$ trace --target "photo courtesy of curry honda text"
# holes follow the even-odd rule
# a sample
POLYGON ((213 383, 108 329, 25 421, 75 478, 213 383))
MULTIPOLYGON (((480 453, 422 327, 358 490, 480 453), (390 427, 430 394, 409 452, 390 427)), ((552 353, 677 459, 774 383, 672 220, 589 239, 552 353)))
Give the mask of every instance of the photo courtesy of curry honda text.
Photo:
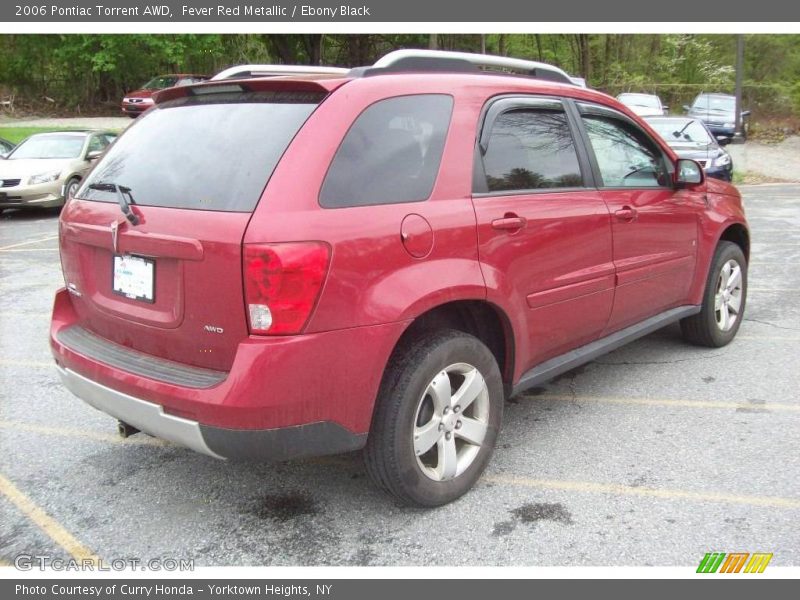
POLYGON ((156 92, 154 105, 115 141, 67 203, 60 216, 60 247, 65 287, 55 298, 49 341, 63 382, 75 395, 119 420, 122 433, 146 432, 214 457, 273 460, 362 450, 374 483, 408 504, 437 507, 469 491, 488 464, 500 430, 504 399, 678 320, 687 341, 714 348, 731 342, 743 320, 750 239, 739 192, 726 182, 706 177, 698 162, 680 158, 648 124, 614 98, 576 85, 566 72, 549 65, 485 55, 405 50, 388 54, 372 66, 342 72, 223 79, 156 92))

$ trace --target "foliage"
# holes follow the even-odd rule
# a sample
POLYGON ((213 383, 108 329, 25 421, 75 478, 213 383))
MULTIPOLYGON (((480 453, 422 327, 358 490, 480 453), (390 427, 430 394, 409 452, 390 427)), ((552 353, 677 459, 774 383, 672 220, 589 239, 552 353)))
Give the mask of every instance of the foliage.
MULTIPOLYGON (((625 34, 398 34, 339 35, 307 34, 268 35, 258 34, 229 35, 225 34, 36 35, 0 34, 0 96, 11 93, 32 104, 47 102, 75 112, 94 109, 101 104, 116 105, 123 94, 156 75, 172 72, 214 73, 233 64, 250 63, 323 64, 347 66, 370 64, 387 51, 405 47, 428 47, 477 52, 482 51, 549 62, 587 79, 589 86, 615 93, 627 90, 669 90, 670 103, 686 103, 700 90, 732 91, 734 82, 736 35, 659 34, 635 35, 625 34)), ((800 93, 795 82, 800 81, 800 35, 768 35, 746 35, 744 78, 750 101, 774 113, 793 109, 800 115, 800 93)))

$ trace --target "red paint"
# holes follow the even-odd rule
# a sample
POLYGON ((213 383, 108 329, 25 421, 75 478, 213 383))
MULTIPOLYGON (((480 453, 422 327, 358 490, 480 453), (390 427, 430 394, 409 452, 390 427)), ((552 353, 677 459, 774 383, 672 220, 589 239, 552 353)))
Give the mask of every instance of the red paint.
MULTIPOLYGON (((605 104, 642 122, 614 99, 590 90, 522 78, 437 73, 385 75, 352 80, 258 80, 251 87, 330 92, 285 152, 253 214, 193 211, 136 206, 143 223, 119 227, 119 250, 156 258, 155 304, 127 300, 110 292, 112 255, 111 222, 121 219, 118 205, 72 199, 61 213, 61 253, 66 282, 77 285, 81 298, 60 291, 55 300, 50 342, 57 362, 114 389, 161 404, 166 411, 228 428, 271 428, 330 419, 355 432, 367 432, 379 383, 391 352, 405 328, 426 311, 455 300, 486 301, 502 313, 514 343, 510 384, 537 363, 674 306, 699 303, 714 248, 727 226, 746 223, 739 194, 731 185, 711 179, 692 189, 551 191, 503 196, 472 196, 472 175, 475 143, 482 107, 499 94, 548 94, 605 104), (454 107, 439 174, 429 200, 419 203, 324 209, 317 203, 321 184, 343 136, 363 109, 385 97, 421 93, 452 94, 454 107), (249 335, 246 297, 262 288, 250 286, 247 249, 310 242, 325 246, 327 271, 316 269, 320 286, 295 289, 303 314, 277 335, 249 335), (224 383, 207 390, 181 388, 121 371, 72 353, 53 338, 59 329, 76 323, 114 342, 164 359, 230 372, 224 383), (206 324, 222 329, 222 334, 203 331, 206 324)), ((158 93, 158 102, 188 93, 182 87, 158 93)), ((663 146, 664 154, 676 161, 670 148, 663 146)))

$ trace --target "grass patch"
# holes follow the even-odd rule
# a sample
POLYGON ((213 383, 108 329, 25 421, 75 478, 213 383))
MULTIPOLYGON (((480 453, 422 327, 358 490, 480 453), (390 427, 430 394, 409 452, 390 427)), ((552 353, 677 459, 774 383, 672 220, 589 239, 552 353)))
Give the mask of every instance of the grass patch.
MULTIPOLYGON (((34 134, 43 133, 63 131, 69 131, 84 130, 88 128, 72 127, 28 127, 0 126, 0 137, 4 138, 16 144, 17 144, 29 136, 34 134)), ((113 131, 119 134, 120 130, 115 129, 102 129, 105 131, 113 131)))
POLYGON ((0 137, 4 138, 16 144, 31 135, 39 133, 44 133, 58 131, 64 131, 75 130, 75 128, 41 127, 0 127, 0 137))
POLYGON ((768 183, 791 183, 791 180, 781 179, 764 175, 749 171, 743 172, 734 171, 732 178, 732 183, 735 185, 754 185, 768 183))

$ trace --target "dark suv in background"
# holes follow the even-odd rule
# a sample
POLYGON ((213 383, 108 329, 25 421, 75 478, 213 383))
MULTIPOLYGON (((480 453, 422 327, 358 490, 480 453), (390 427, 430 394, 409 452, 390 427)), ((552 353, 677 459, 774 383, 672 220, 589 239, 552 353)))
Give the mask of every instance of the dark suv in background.
MULTIPOLYGON (((731 95, 716 93, 701 93, 695 99, 691 106, 684 106, 688 116, 703 121, 714 136, 730 141, 736 134, 736 97, 731 95)), ((742 126, 742 138, 746 139, 749 128, 750 111, 745 110, 741 112, 742 126)))
POLYGON ((496 445, 505 399, 677 320, 689 341, 714 348, 730 343, 742 322, 746 299, 749 235, 739 192, 726 182, 705 178, 699 163, 679 158, 648 125, 612 97, 576 86, 564 71, 544 64, 491 56, 408 50, 389 54, 371 67, 327 75, 238 79, 172 88, 156 95, 154 108, 116 140, 60 214, 60 248, 65 287, 56 294, 50 333, 52 351, 64 384, 86 402, 118 419, 125 434, 141 430, 217 458, 282 459, 363 449, 368 471, 375 483, 408 504, 437 506, 456 499, 478 481, 496 445))

